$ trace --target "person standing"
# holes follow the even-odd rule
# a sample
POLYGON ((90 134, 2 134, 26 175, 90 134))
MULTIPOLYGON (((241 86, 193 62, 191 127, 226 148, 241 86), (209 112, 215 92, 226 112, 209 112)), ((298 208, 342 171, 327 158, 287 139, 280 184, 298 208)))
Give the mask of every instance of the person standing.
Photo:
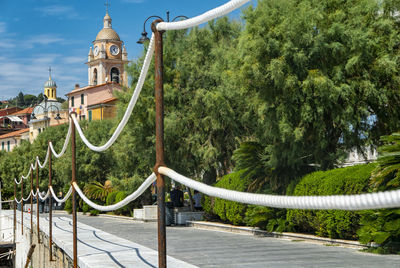
POLYGON ((194 194, 193 198, 195 202, 194 207, 196 211, 201 211, 202 209, 201 200, 202 198, 201 193, 196 190, 194 190, 194 194))
POLYGON ((173 189, 170 193, 171 202, 173 202, 174 207, 183 207, 184 201, 184 195, 182 191, 181 191, 179 186, 174 186, 173 189))

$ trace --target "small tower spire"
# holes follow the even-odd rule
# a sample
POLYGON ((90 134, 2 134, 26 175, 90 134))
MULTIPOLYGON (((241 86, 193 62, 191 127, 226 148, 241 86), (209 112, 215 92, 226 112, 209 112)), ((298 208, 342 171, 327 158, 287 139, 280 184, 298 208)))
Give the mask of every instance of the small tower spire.
POLYGON ((110 13, 109 12, 109 8, 111 5, 109 2, 109 0, 106 0, 106 3, 104 4, 106 7, 106 14, 110 13))
POLYGON ((50 65, 48 71, 49 69, 49 80, 51 80, 51 72, 52 70, 50 65))

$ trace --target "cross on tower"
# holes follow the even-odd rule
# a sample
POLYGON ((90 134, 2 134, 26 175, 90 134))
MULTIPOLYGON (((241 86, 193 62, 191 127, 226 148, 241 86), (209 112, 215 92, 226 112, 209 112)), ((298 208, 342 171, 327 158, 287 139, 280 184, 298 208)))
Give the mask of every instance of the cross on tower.
POLYGON ((48 71, 49 69, 49 77, 51 80, 51 72, 52 70, 50 65, 48 71))
POLYGON ((109 0, 106 0, 106 3, 104 4, 106 7, 106 12, 108 15, 109 8, 111 5, 109 2, 109 0))

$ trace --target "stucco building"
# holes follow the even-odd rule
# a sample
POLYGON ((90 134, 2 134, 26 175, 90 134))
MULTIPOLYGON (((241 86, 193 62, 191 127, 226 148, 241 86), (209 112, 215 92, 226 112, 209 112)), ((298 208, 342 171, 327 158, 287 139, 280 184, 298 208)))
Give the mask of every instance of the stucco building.
POLYGON ((39 134, 47 128, 51 126, 67 123, 69 119, 68 110, 62 110, 61 103, 57 101, 57 86, 55 81, 51 77, 51 72, 49 75, 49 80, 45 82, 44 87, 44 95, 45 99, 39 104, 34 107, 31 115, 31 119, 29 122, 29 138, 30 142, 33 142, 39 134))
POLYGON ((121 90, 121 86, 128 86, 128 80, 125 66, 129 61, 127 60, 128 56, 124 44, 117 33, 112 27, 112 20, 107 11, 103 21, 103 27, 97 35, 92 47, 90 47, 89 52, 87 66, 88 64, 88 86, 82 87, 76 85, 74 89, 66 95, 69 102, 69 111, 77 113, 80 120, 94 120, 103 119, 115 116, 116 112, 115 104, 117 100, 114 95, 114 90, 121 90))

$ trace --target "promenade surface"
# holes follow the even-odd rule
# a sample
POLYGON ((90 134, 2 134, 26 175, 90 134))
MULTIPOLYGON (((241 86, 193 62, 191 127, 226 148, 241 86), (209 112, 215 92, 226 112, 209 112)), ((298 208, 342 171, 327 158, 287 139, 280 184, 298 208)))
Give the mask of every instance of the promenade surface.
MULTIPOLYGON (((156 268, 158 265, 158 253, 154 250, 129 240, 124 239, 125 236, 117 236, 110 233, 85 224, 78 221, 77 231, 78 235, 78 266, 81 268, 106 268, 117 267, 156 268)), ((54 243, 70 256, 72 256, 73 250, 72 221, 71 217, 64 217, 68 214, 55 214, 53 217, 53 239, 54 243)), ((172 257, 168 256, 167 261, 169 267, 195 268, 195 266, 172 257)), ((47 214, 40 214, 40 228, 43 233, 49 234, 49 219, 47 214)), ((30 228, 30 214, 24 212, 24 223, 25 227, 30 228)), ((12 211, 1 211, 0 216, 4 216, 13 217, 12 211)), ((20 224, 20 213, 18 210, 17 216, 17 220, 20 224)), ((36 225, 36 218, 34 214, 33 219, 36 225)), ((114 224, 114 228, 118 228, 118 226, 114 224)), ((101 221, 101 217, 96 219, 101 221)))
MULTIPOLYGON (((379 255, 360 252, 356 249, 324 245, 294 240, 293 241, 275 238, 261 237, 198 229, 190 227, 167 227, 167 255, 199 267, 303 267, 400 267, 400 255, 379 255)), ((153 222, 142 223, 131 220, 98 216, 94 217, 78 215, 78 221, 117 236, 157 251, 157 225, 153 222)), ((62 217, 71 217, 63 214, 62 217)), ((171 265, 168 267, 181 267, 171 265)))

